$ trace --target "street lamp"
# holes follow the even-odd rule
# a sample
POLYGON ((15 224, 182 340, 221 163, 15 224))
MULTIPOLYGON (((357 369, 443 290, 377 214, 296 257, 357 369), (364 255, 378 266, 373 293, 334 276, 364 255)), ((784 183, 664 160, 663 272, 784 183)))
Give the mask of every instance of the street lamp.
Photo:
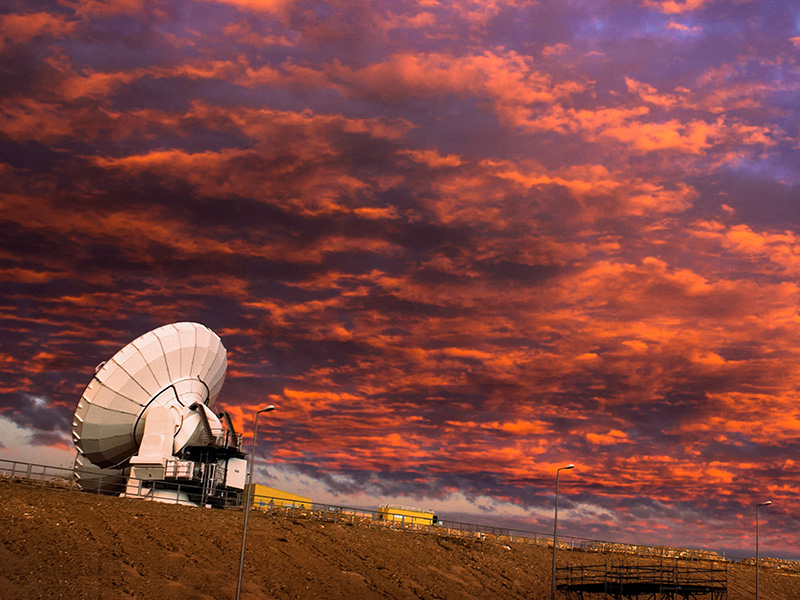
POLYGON ((246 494, 246 502, 240 559, 236 593, 236 600, 240 600, 241 594, 241 588, 246 546, 246 539, 249 514, 252 502, 252 482, 254 466, 254 459, 256 448, 258 421, 258 417, 261 413, 273 411, 276 407, 271 404, 256 412, 255 417, 252 450, 250 456, 250 468, 247 481, 246 494))
POLYGON ((553 549, 552 566, 551 589, 551 600, 555 600, 556 578, 556 563, 557 541, 558 500, 559 488, 559 475, 561 470, 566 470, 573 469, 575 465, 573 463, 557 469, 556 474, 555 502, 554 519, 553 549))
POLYGON ((766 501, 756 505, 756 600, 759 600, 759 572, 760 570, 759 563, 759 508, 763 506, 768 506, 773 503, 770 501, 766 501))

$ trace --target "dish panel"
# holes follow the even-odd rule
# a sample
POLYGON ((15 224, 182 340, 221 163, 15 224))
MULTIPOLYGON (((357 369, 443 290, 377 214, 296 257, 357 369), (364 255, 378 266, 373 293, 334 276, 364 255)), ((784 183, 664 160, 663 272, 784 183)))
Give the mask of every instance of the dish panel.
POLYGON ((83 456, 97 466, 104 468, 117 466, 137 452, 138 446, 135 430, 137 422, 157 396, 156 404, 173 400, 176 394, 160 394, 164 389, 182 382, 178 387, 189 392, 187 400, 204 402, 208 406, 213 404, 224 382, 227 365, 227 352, 218 336, 205 326, 197 323, 182 322, 163 326, 144 334, 117 352, 95 375, 83 393, 75 412, 73 422, 73 441, 83 456))

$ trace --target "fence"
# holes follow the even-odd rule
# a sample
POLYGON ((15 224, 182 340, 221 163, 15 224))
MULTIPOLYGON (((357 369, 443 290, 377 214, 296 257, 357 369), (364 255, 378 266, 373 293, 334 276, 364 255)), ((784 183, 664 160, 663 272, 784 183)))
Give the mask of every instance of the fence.
MULTIPOLYGON (((379 519, 377 510, 304 502, 287 502, 284 498, 254 495, 253 502, 264 506, 254 506, 254 510, 262 510, 271 514, 333 522, 369 524, 373 526, 466 538, 495 540, 500 542, 534 544, 552 548, 553 534, 525 530, 438 519, 435 524, 407 522, 403 519, 389 520, 379 519)), ((71 490, 110 495, 118 495, 125 492, 127 496, 141 495, 147 499, 152 490, 146 489, 127 486, 127 479, 121 475, 104 475, 96 469, 78 469, 50 466, 0 459, 0 478, 71 490)), ((663 559, 667 558, 688 561, 753 563, 755 559, 724 556, 713 551, 640 545, 590 539, 558 534, 558 549, 609 554, 623 554, 644 558, 663 559)), ((196 486, 166 483, 160 484, 161 495, 159 501, 186 504, 187 493, 196 493, 196 486)), ((761 558, 762 566, 800 574, 800 562, 769 558, 761 558)), ((240 493, 229 493, 217 507, 232 508, 240 506, 240 493)))
POLYGON ((219 492, 213 497, 206 494, 197 483, 158 482, 156 489, 141 481, 131 480, 121 474, 96 468, 65 468, 0 459, 0 479, 37 484, 48 487, 114 496, 124 495, 132 498, 155 499, 159 501, 185 505, 198 506, 190 498, 202 498, 201 503, 223 508, 238 507, 240 503, 240 492, 219 492))
POLYGON ((704 566, 681 564, 676 561, 672 564, 641 564, 595 565, 562 567, 558 569, 556 588, 563 593, 566 600, 584 600, 586 596, 593 597, 601 596, 617 599, 635 600, 643 596, 649 599, 671 600, 703 597, 709 600, 724 600, 727 596, 727 564, 720 566, 709 563, 704 566))

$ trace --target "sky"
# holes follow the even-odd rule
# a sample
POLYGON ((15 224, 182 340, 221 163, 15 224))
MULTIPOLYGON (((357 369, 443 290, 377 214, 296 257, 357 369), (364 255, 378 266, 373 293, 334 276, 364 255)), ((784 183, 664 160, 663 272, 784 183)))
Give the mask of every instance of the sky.
POLYGON ((760 554, 800 560, 800 23, 800 7, 790 0, 194 0, 4 0, 0 21, 0 458, 70 465, 72 413, 97 364, 146 331, 177 320, 203 323, 219 335, 228 351, 228 375, 216 406, 231 413, 249 448, 255 410, 271 402, 279 409, 260 418, 256 468, 263 482, 328 502, 371 508, 387 501, 434 509, 441 517, 551 532, 556 468, 575 463, 560 476, 559 533, 587 538, 718 550, 739 557, 754 556, 755 504, 773 501, 760 512, 760 554))

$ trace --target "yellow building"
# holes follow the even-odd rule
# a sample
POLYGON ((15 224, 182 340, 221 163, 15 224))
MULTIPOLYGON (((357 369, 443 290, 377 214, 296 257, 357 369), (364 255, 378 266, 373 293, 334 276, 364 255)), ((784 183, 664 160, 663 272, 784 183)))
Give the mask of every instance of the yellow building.
POLYGON ((430 510, 413 508, 396 505, 380 505, 378 512, 378 520, 391 521, 400 521, 407 524, 415 524, 432 525, 438 523, 438 517, 430 510))
POLYGON ((311 509, 312 505, 311 499, 263 485, 257 484, 253 484, 247 487, 244 495, 249 496, 252 488, 252 507, 268 507, 271 505, 280 507, 284 506, 311 509))

